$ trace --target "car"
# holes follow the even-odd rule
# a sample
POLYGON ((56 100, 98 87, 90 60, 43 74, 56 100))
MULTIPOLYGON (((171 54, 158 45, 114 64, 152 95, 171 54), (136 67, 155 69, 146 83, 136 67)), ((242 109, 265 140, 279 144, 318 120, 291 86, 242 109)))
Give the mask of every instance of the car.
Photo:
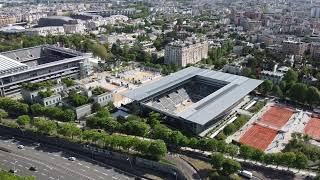
POLYGON ((19 149, 23 149, 25 147, 22 145, 18 145, 17 148, 19 149))
POLYGON ((77 160, 76 159, 75 157, 69 157, 68 160, 73 161, 77 160))
POLYGON ((238 174, 249 179, 253 178, 253 176, 252 172, 245 170, 243 170, 238 173, 238 174))
POLYGON ((16 173, 18 171, 14 169, 10 169, 9 172, 12 173, 16 173))
POLYGON ((32 166, 28 169, 31 171, 37 171, 37 168, 34 166, 32 166))

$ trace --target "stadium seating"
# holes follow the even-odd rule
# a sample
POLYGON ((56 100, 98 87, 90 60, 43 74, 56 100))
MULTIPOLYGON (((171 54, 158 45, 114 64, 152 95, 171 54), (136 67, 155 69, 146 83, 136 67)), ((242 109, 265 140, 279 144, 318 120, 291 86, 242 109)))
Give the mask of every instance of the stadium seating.
POLYGON ((176 88, 157 97, 156 100, 152 100, 150 101, 153 107, 166 112, 174 113, 176 112, 178 107, 181 106, 186 106, 186 104, 191 105, 189 104, 195 103, 214 92, 220 88, 211 85, 203 84, 205 83, 191 82, 193 83, 188 83, 184 84, 179 87, 176 88))

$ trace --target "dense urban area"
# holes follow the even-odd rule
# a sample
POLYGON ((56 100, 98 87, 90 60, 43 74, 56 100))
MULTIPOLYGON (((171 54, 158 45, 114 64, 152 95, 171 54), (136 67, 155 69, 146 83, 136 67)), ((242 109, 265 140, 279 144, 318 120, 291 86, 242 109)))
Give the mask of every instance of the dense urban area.
POLYGON ((320 179, 320 0, 102 0, 96 1, 68 0, 1 0, 0 5, 0 180, 123 180, 127 179, 218 180, 320 179))

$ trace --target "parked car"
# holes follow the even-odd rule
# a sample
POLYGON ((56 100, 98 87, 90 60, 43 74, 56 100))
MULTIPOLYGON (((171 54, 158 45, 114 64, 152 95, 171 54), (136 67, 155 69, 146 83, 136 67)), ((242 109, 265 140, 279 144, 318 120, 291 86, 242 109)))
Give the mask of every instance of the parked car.
POLYGON ((75 157, 69 157, 68 160, 73 161, 77 160, 76 159, 75 157))

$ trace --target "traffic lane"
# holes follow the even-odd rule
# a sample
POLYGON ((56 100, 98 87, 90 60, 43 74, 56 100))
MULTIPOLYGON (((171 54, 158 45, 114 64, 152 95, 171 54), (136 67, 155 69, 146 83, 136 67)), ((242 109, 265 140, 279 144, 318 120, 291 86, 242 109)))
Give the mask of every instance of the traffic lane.
POLYGON ((99 164, 96 162, 82 156, 69 152, 58 150, 53 147, 43 146, 45 145, 38 146, 33 142, 29 142, 11 139, 7 139, 2 142, 0 140, 0 145, 5 145, 7 144, 10 149, 14 151, 18 151, 19 153, 23 153, 27 156, 31 156, 35 155, 42 160, 46 161, 50 164, 52 163, 58 165, 63 165, 65 169, 76 172, 84 176, 90 177, 96 179, 104 179, 108 177, 112 179, 134 179, 134 177, 129 175, 126 173, 101 163, 99 164), (68 161, 67 158, 74 155, 77 159, 76 161, 68 161), (17 146, 21 144, 25 146, 25 148, 21 150, 17 150, 17 146))
POLYGON ((11 153, 4 152, 0 151, 0 162, 2 166, 5 170, 15 169, 17 170, 17 174, 27 176, 34 176, 38 179, 50 179, 52 180, 57 179, 55 180, 62 179, 68 179, 75 180, 79 178, 80 177, 75 177, 61 170, 55 168, 43 163, 18 155, 11 153), (30 171, 29 168, 34 165, 37 169, 37 171, 30 171))

